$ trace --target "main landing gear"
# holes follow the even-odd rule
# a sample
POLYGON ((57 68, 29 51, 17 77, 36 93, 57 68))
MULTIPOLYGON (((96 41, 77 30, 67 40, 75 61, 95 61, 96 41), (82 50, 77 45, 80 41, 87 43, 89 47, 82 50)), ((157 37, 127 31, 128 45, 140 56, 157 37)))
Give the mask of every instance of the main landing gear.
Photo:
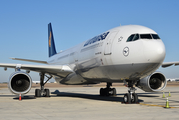
POLYGON ((133 103, 138 103, 138 96, 135 92, 136 88, 135 90, 135 86, 134 88, 133 86, 135 82, 133 81, 128 81, 128 85, 126 85, 128 88, 128 94, 127 92, 124 96, 124 103, 130 104, 133 103))
MULTIPOLYGON (((137 82, 135 81, 124 81, 126 86, 128 87, 128 94, 127 92, 124 96, 124 103, 129 104, 134 103, 138 103, 138 95, 134 92, 136 91, 135 87, 132 86, 137 82)), ((110 88, 111 85, 112 87, 112 83, 107 82, 107 84, 106 88, 101 88, 100 91, 100 96, 116 96, 116 89, 114 88, 110 88)))
POLYGON ((116 96, 116 89, 114 88, 110 88, 111 85, 112 87, 112 83, 107 82, 107 84, 106 88, 101 88, 100 91, 100 96, 116 96))
POLYGON ((44 89, 44 85, 53 77, 51 76, 49 77, 44 74, 46 73, 40 73, 40 83, 41 89, 36 89, 35 92, 35 97, 50 97, 50 93, 49 89, 44 89), (44 81, 44 77, 47 77, 48 79, 45 83, 44 81))

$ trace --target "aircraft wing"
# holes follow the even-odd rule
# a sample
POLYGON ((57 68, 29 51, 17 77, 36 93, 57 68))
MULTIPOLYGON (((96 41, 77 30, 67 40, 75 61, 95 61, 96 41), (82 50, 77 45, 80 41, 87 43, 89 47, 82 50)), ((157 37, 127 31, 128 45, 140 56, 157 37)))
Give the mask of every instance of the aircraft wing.
POLYGON ((172 65, 176 65, 175 66, 179 65, 179 61, 177 62, 166 62, 162 64, 162 66, 163 68, 168 67, 172 65))
POLYGON ((5 69, 9 68, 22 69, 26 70, 33 71, 41 73, 45 73, 58 76, 63 77, 65 77, 71 73, 73 73, 73 71, 69 66, 65 65, 38 65, 22 64, 14 64, 4 63, 0 63, 0 67, 4 67, 5 69))

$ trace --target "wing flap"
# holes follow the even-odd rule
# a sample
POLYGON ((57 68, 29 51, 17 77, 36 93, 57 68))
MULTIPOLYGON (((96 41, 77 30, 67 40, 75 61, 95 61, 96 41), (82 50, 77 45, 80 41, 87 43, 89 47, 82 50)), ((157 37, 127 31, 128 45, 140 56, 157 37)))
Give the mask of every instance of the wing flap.
POLYGON ((33 71, 38 72, 46 73, 62 77, 65 77, 71 73, 73 73, 73 69, 72 71, 71 68, 69 66, 65 65, 38 65, 22 64, 12 64, 4 63, 0 63, 0 67, 9 68, 21 69, 33 71))

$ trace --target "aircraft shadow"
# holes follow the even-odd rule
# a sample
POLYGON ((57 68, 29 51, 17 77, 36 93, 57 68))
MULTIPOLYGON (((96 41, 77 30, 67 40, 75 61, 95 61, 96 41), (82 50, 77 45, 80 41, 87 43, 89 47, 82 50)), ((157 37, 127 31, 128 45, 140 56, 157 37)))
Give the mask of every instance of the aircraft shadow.
MULTIPOLYGON (((72 97, 79 98, 88 99, 101 101, 105 101, 118 102, 122 102, 123 104, 123 97, 113 96, 107 96, 93 95, 89 94, 75 93, 63 92, 59 92, 57 89, 56 91, 51 93, 52 94, 51 97, 72 97)), ((143 100, 139 99, 139 102, 143 102, 143 100)))
MULTIPOLYGON (((123 103, 123 98, 124 94, 117 94, 117 96, 109 96, 111 97, 105 96, 96 95, 88 94, 77 93, 63 92, 59 92, 59 90, 55 90, 57 91, 51 92, 51 96, 49 97, 72 97, 79 98, 88 99, 102 101, 120 102, 123 103), (119 97, 119 95, 121 96, 123 97, 119 97)), ((148 92, 144 93, 137 93, 138 97, 139 97, 139 103, 141 102, 145 102, 141 99, 140 98, 141 97, 158 97, 162 95, 164 93, 162 92, 148 92)), ((35 99, 37 98, 33 95, 26 95, 24 96, 23 94, 22 99, 22 100, 35 99)), ((0 95, 0 97, 15 97, 12 99, 16 100, 19 100, 19 96, 15 95, 0 95)), ((179 91, 174 91, 170 92, 171 94, 174 93, 179 93, 179 91)), ((165 94, 167 93, 169 92, 165 92, 165 94)), ((179 102, 179 101, 175 101, 175 102, 179 102)))
MULTIPOLYGON (((33 95, 24 95, 26 96, 21 96, 22 101, 23 100, 35 99, 37 98, 33 95)), ((19 96, 14 97, 16 98, 12 98, 15 100, 19 100, 19 96)))
MULTIPOLYGON (((111 97, 105 96, 96 95, 88 94, 77 93, 63 92, 59 92, 57 89, 55 92, 51 92, 51 96, 49 97, 72 97, 79 98, 88 99, 102 101, 120 102, 124 103, 123 102, 123 98, 124 94, 117 94, 117 96, 109 96, 111 97), (118 97, 121 96, 123 97, 118 97)), ((162 92, 153 92, 155 93, 149 92, 151 93, 137 93, 137 94, 139 98, 139 104, 141 102, 143 102, 142 98, 141 100, 140 97, 158 97, 162 95, 162 92)), ((33 95, 22 95, 22 100, 36 99, 37 98, 33 95)), ((13 97, 14 100, 19 100, 19 96, 15 95, 0 95, 0 97, 13 97)), ((179 93, 179 91, 174 91, 170 92, 171 94, 174 93, 179 93)), ((167 93, 169 92, 165 92, 165 94, 167 93)))

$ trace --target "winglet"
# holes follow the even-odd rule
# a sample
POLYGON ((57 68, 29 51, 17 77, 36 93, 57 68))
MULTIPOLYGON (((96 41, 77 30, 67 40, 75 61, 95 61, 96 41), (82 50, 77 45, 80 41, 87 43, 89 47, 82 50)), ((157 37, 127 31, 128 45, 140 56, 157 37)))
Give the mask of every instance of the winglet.
POLYGON ((49 57, 50 57, 56 54, 57 53, 56 50, 54 40, 52 29, 51 23, 49 23, 48 26, 48 41, 49 53, 49 57))

